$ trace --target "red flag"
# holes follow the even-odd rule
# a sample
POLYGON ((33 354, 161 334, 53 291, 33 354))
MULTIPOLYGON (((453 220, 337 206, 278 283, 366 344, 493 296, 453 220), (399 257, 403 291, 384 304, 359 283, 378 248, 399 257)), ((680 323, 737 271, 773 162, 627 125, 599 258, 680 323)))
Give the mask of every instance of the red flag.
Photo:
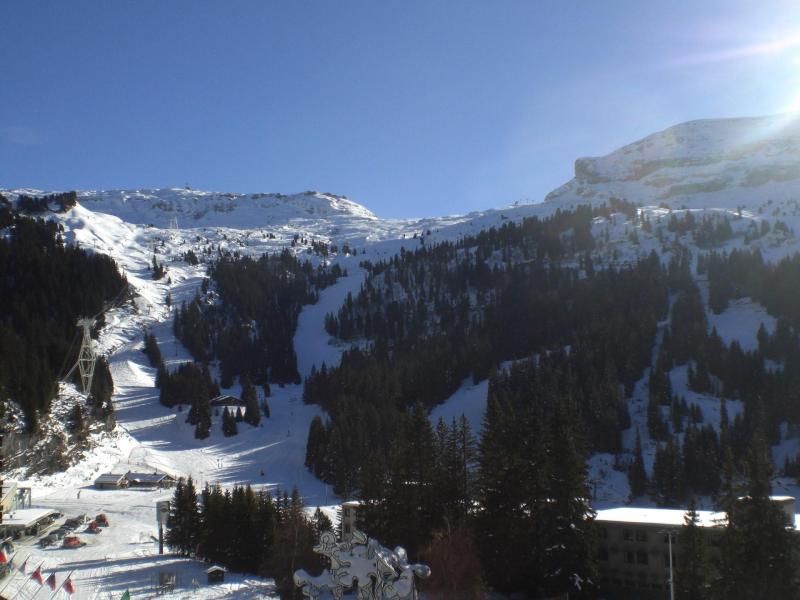
POLYGON ((0 550, 0 564, 4 564, 8 562, 7 556, 3 550, 0 550))
POLYGON ((75 591, 73 584, 70 576, 64 583, 62 587, 69 595, 72 595, 75 591))
POLYGON ((37 581, 40 585, 40 587, 43 583, 43 579, 41 573, 41 566, 40 566, 32 573, 31 578, 37 581))
POLYGON ((46 579, 45 583, 49 586, 52 591, 55 591, 56 587, 56 580, 55 573, 53 573, 46 579))
POLYGON ((24 562, 18 567, 18 569, 23 575, 26 573, 26 569, 27 563, 28 558, 26 558, 24 562))

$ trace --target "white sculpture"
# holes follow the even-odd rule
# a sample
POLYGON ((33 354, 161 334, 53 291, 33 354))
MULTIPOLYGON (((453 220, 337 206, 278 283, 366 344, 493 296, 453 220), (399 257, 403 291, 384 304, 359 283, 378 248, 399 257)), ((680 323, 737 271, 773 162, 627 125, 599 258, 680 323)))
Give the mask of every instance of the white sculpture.
POLYGON ((295 585, 302 588, 303 595, 311 600, 330 598, 338 600, 344 597, 354 597, 360 600, 417 600, 415 577, 426 578, 430 575, 429 567, 419 564, 409 564, 405 550, 399 546, 393 551, 380 545, 377 540, 369 538, 361 531, 354 530, 351 539, 345 542, 337 542, 335 534, 331 531, 322 532, 318 546, 314 546, 314 551, 330 559, 330 568, 318 576, 312 576, 302 569, 294 573, 295 585))

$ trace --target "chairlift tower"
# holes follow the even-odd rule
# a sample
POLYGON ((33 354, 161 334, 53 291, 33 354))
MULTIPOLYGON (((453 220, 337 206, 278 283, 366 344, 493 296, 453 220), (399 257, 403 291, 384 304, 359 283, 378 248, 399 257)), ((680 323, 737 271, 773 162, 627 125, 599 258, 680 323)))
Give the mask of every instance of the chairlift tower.
POLYGON ((95 367, 97 357, 94 350, 91 338, 91 328, 94 324, 94 319, 88 318, 82 318, 77 321, 77 326, 83 328, 83 336, 78 359, 78 367, 80 372, 82 388, 83 393, 87 395, 90 393, 95 367))

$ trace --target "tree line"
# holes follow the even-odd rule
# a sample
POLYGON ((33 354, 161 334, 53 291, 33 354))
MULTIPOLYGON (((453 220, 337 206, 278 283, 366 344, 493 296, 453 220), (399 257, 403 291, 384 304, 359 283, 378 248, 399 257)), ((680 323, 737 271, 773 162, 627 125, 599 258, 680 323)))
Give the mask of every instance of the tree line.
POLYGON ((293 342, 298 316, 303 305, 316 302, 320 290, 335 282, 344 273, 338 265, 313 267, 309 261, 299 261, 288 249, 277 255, 266 254, 256 259, 227 253, 209 267, 209 276, 215 288, 180 306, 175 315, 174 332, 198 362, 207 362, 214 359, 219 360, 220 384, 224 389, 230 387, 237 377, 245 375, 255 384, 300 382, 293 342), (212 293, 215 301, 209 301, 212 293))
POLYGON ((172 499, 167 524, 166 542, 171 549, 183 555, 192 555, 234 570, 274 578, 281 598, 299 597, 292 578, 295 570, 303 568, 316 573, 322 570, 322 557, 312 551, 321 531, 331 529, 331 522, 318 508, 313 518, 307 518, 302 500, 296 488, 289 494, 278 490, 274 499, 269 493, 255 491, 248 485, 224 490, 219 486, 206 486, 201 492, 199 501, 192 477, 179 480, 172 499))
MULTIPOLYGON (((589 209, 571 214, 561 213, 553 223, 509 224, 476 237, 487 245, 401 254, 379 270, 384 283, 371 279, 376 291, 394 287, 394 279, 408 282, 407 307, 420 305, 408 299, 410 292, 421 296, 441 285, 440 302, 425 303, 425 311, 400 310, 395 313, 379 301, 375 311, 399 315, 394 335, 385 335, 373 327, 370 347, 355 347, 343 353, 339 366, 314 368, 304 384, 304 401, 321 405, 328 412, 329 420, 316 428, 314 444, 324 447, 313 455, 343 466, 336 473, 311 459, 311 469, 341 493, 354 489, 367 455, 376 451, 386 454, 397 431, 395 415, 418 402, 429 409, 452 395, 468 376, 476 382, 490 377, 503 361, 535 356, 534 360, 559 360, 572 374, 571 380, 581 404, 580 415, 592 451, 620 452, 622 431, 631 424, 624 399, 649 363, 658 324, 667 315, 669 291, 685 285, 686 261, 676 260, 663 267, 655 253, 624 267, 595 268, 583 253, 573 258, 579 265, 567 266, 541 258, 517 263, 516 241, 529 247, 529 256, 534 256, 538 239, 553 226, 559 235, 547 233, 545 242, 559 237, 564 245, 578 222, 589 223, 596 213, 589 209), (457 287, 451 269, 456 269, 469 280, 470 273, 484 272, 476 256, 502 255, 505 250, 509 261, 491 266, 485 290, 464 281, 457 287), (417 332, 413 323, 422 311, 435 317, 417 332), (473 258, 451 261, 458 252, 473 258), (568 232, 558 229, 569 224, 568 232)), ((339 315, 349 314, 348 299, 339 315)), ((362 294, 370 296, 369 277, 362 294)), ((390 292, 375 292, 378 296, 388 296, 390 292)))
MULTIPOLYGON (((29 218, 14 212, 9 201, 0 201, 0 222, 6 226, 0 239, 0 340, 0 400, 13 400, 22 407, 28 431, 36 431, 40 418, 49 412, 50 403, 57 391, 57 381, 77 359, 78 350, 76 321, 80 317, 99 313, 107 302, 117 297, 127 284, 113 260, 107 256, 65 244, 63 240, 63 226, 51 222, 29 218)), ((104 418, 110 411, 110 375, 105 364, 101 363, 96 372, 93 393, 98 412, 104 418)))

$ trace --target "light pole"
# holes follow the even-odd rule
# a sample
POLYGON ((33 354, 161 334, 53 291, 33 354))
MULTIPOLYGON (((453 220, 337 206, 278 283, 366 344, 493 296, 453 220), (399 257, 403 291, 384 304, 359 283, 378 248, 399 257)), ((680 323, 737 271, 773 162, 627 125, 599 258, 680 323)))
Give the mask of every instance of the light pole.
POLYGON ((673 567, 672 544, 672 532, 667 530, 669 553, 669 580, 670 596, 670 600, 674 600, 674 580, 673 567))
POLYGON ((674 567, 673 562, 672 541, 672 537, 675 531, 665 529, 658 532, 667 536, 669 556, 668 560, 669 568, 669 575, 668 580, 670 596, 670 600, 675 600, 674 587, 674 567))

